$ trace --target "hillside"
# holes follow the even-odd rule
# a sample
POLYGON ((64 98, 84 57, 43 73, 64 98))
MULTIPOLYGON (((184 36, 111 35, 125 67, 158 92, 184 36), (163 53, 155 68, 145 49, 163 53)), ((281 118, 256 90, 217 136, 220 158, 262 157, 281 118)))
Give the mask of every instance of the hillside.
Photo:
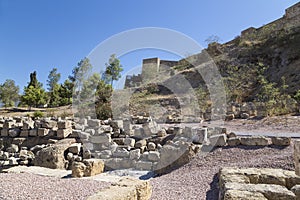
POLYGON ((227 104, 249 102, 254 102, 269 114, 276 115, 292 113, 297 111, 299 105, 294 97, 300 88, 300 2, 291 8, 286 9, 286 13, 283 17, 260 28, 250 28, 242 31, 240 35, 233 40, 223 44, 215 42, 210 43, 207 48, 200 53, 179 61, 173 66, 171 76, 162 73, 150 84, 145 84, 135 89, 130 102, 131 115, 156 110, 170 114, 178 112, 178 108, 181 108, 181 116, 182 115, 210 112, 211 104, 211 95, 208 90, 208 83, 205 83, 204 78, 195 65, 209 67, 212 61, 220 72, 226 93, 226 98, 227 104), (182 96, 187 96, 188 91, 192 90, 196 99, 186 98, 188 101, 184 102, 176 97, 169 99, 170 95, 174 94, 174 88, 176 88, 176 94, 182 96), (182 84, 184 81, 178 81, 182 78, 188 81, 188 84, 182 84), (189 109, 184 112, 182 108, 188 104, 189 109), (189 113, 190 109, 194 111, 189 113))

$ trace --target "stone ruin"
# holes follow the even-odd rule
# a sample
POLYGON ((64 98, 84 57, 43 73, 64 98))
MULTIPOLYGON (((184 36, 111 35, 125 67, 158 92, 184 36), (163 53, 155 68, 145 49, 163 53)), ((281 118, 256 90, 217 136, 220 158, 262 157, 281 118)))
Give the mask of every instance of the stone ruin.
POLYGON ((179 167, 189 162, 195 154, 201 151, 206 152, 211 150, 215 147, 226 146, 248 145, 253 146, 261 146, 273 144, 285 146, 290 145, 290 138, 268 138, 259 136, 247 137, 246 136, 240 137, 231 132, 227 132, 226 128, 218 127, 185 127, 176 125, 172 125, 167 128, 159 126, 151 117, 133 116, 128 119, 120 120, 104 120, 92 119, 89 117, 82 119, 77 118, 71 119, 44 118, 34 120, 26 117, 0 118, 0 125, 1 134, 0 143, 0 166, 3 168, 20 165, 32 166, 30 165, 45 167, 55 169, 72 169, 74 177, 91 176, 103 172, 104 170, 131 169, 150 171, 162 174, 179 167))

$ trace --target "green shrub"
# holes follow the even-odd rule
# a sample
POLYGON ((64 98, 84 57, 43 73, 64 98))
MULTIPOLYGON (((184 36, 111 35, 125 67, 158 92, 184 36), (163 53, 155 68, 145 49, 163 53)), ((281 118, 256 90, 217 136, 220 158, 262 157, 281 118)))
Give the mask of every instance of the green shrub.
POLYGON ((33 117, 36 118, 40 118, 44 117, 44 113, 40 111, 36 111, 33 113, 33 117))

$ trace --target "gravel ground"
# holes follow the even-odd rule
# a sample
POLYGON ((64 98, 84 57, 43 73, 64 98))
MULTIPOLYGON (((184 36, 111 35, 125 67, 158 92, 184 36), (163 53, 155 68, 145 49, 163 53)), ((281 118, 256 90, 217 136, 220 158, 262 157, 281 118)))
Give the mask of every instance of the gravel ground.
POLYGON ((102 182, 91 180, 75 179, 71 179, 67 178, 63 179, 55 177, 51 177, 36 175, 28 173, 0 173, 0 199, 11 200, 31 200, 35 199, 52 200, 78 200, 85 199, 100 190, 104 188, 109 186, 110 184, 106 182, 102 182))
POLYGON ((189 163, 182 167, 168 174, 157 177, 151 180, 153 191, 152 200, 163 200, 167 199, 178 200, 189 200, 193 199, 202 200, 206 199, 209 200, 218 200, 218 179, 217 174, 220 168, 225 167, 243 167, 268 168, 266 167, 275 168, 280 168, 288 170, 294 170, 293 159, 292 152, 293 154, 293 145, 286 148, 272 147, 265 147, 261 148, 253 147, 249 147, 219 148, 203 156, 199 154, 189 163))

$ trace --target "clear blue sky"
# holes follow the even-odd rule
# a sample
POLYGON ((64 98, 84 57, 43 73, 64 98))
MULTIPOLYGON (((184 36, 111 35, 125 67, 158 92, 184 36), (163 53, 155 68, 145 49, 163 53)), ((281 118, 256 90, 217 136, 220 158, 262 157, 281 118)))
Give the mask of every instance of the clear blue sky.
MULTIPOLYGON (((275 1, 271 0, 250 0, 246 1, 236 0, 212 0, 208 1, 192 0, 187 1, 171 0, 89 0, 85 1, 72 0, 0 0, 0 84, 7 79, 14 79, 22 90, 29 80, 29 74, 35 70, 38 74, 38 80, 42 82, 46 89, 46 81, 49 71, 56 66, 62 75, 62 81, 67 78, 78 61, 88 55, 98 44, 111 36, 120 32, 135 28, 148 27, 159 27, 171 29, 181 32, 196 40, 200 44, 205 46, 205 39, 212 35, 218 35, 224 43, 239 35, 240 31, 251 26, 258 27, 279 18, 283 15, 286 8, 298 2, 294 0, 275 1)), ((142 57, 160 57, 164 59, 173 59, 177 56, 156 51, 146 51, 139 54, 133 54, 120 60, 126 70, 140 65, 142 57)))

